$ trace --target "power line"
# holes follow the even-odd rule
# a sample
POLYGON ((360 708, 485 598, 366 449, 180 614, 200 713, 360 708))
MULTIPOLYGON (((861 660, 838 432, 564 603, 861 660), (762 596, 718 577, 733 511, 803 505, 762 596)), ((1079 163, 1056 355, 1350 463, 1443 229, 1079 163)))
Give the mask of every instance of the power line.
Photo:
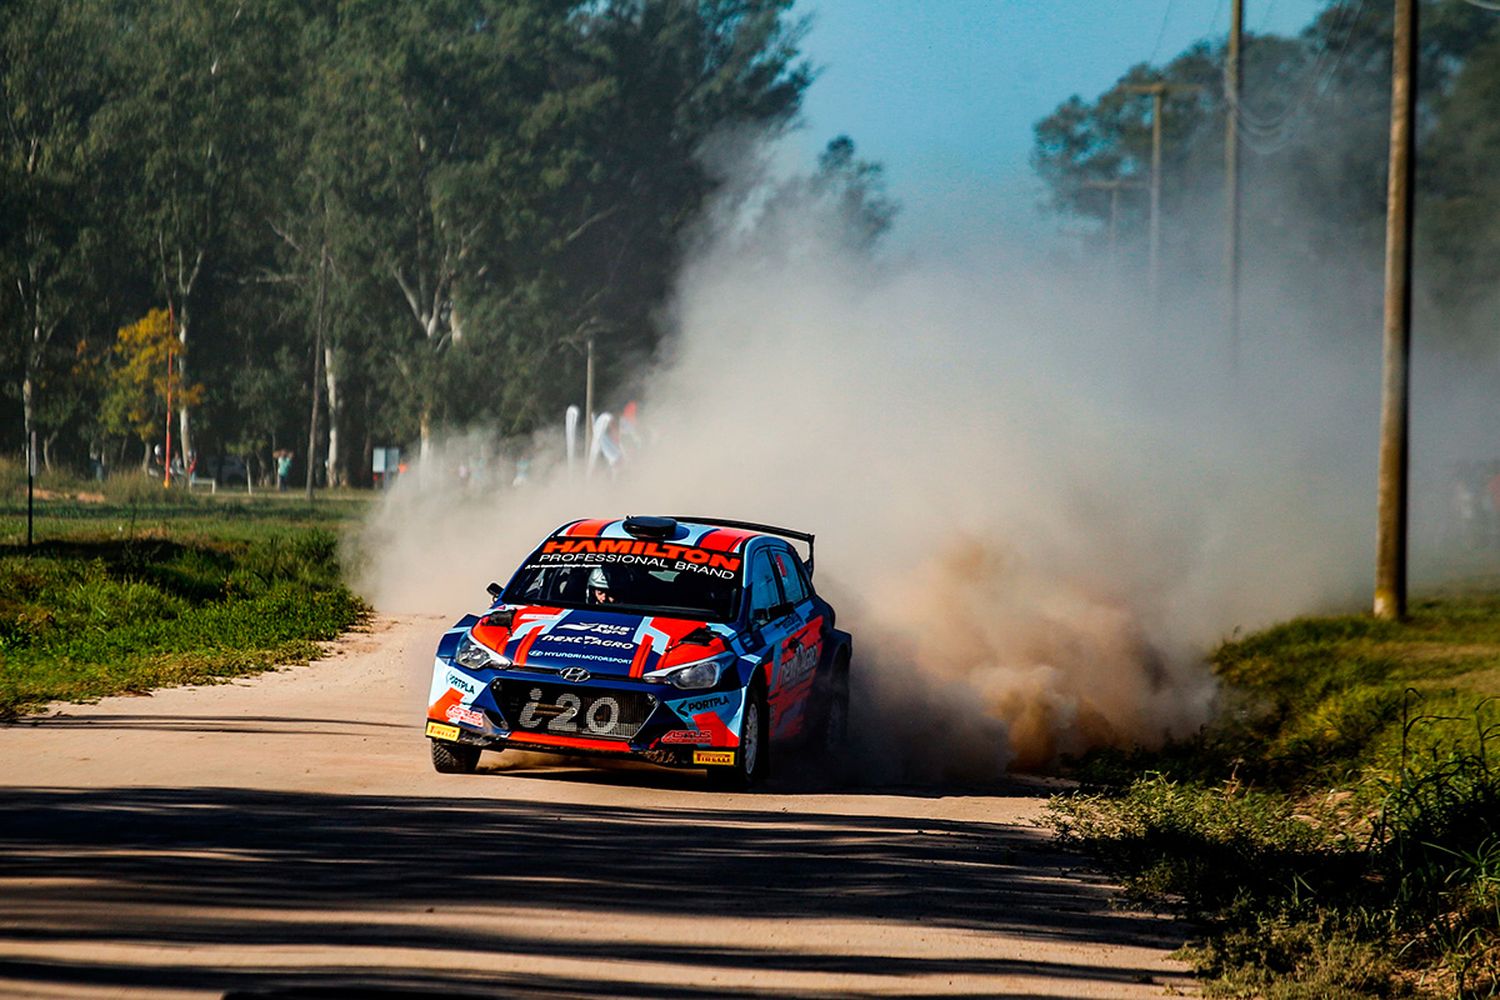
POLYGON ((1227 85, 1225 91, 1238 123, 1243 127, 1246 145, 1260 155, 1270 155, 1283 149, 1295 139, 1306 119, 1307 112, 1324 96, 1342 68, 1352 43, 1353 29, 1363 14, 1365 0, 1340 0, 1333 24, 1315 55, 1307 76, 1307 83, 1299 96, 1279 113, 1269 118, 1258 117, 1232 96, 1227 85))
POLYGON ((1175 4, 1176 0, 1168 0, 1164 12, 1162 21, 1155 45, 1147 62, 1154 64, 1163 44, 1175 4))

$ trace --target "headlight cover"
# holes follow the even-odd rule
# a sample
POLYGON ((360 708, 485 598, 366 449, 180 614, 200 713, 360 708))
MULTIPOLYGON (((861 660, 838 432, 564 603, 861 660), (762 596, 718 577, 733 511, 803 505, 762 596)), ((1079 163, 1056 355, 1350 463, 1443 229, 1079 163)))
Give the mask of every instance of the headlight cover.
POLYGON ((474 639, 471 633, 466 633, 460 641, 453 657, 455 663, 469 669, 477 669, 503 667, 509 666, 512 662, 506 657, 474 639))
POLYGON ((732 660, 732 656, 719 656, 650 672, 643 675, 643 679, 652 683, 667 683, 684 690, 699 690, 709 688, 717 684, 724 670, 732 660))

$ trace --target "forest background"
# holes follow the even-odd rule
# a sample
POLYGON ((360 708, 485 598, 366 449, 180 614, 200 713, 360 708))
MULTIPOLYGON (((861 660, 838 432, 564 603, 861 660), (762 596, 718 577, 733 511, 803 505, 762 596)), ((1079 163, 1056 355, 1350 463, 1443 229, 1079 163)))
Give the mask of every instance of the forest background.
MULTIPOLYGON (((33 429, 47 468, 144 467, 165 436, 169 387, 175 450, 242 458, 265 480, 278 450, 315 448, 321 483, 369 485, 374 448, 396 444, 423 452, 442 430, 484 426, 498 439, 560 424, 564 407, 582 402, 587 343, 596 345, 598 397, 613 406, 633 397, 670 334, 672 279, 713 222, 705 209, 733 179, 739 223, 770 220, 788 198, 820 200, 852 252, 871 255, 895 215, 879 169, 838 136, 806 176, 776 176, 764 144, 798 125, 801 103, 818 72, 798 51, 807 23, 790 0, 274 0, 253 4, 230 0, 7 0, 0 24, 0 356, 4 452, 20 458, 33 429)), ((1389 4, 1334 1, 1296 38, 1257 34, 1245 45, 1246 245, 1276 249, 1255 267, 1264 280, 1306 273, 1308 260, 1340 256, 1371 265, 1327 287, 1290 280, 1285 285, 1327 320, 1327 338, 1366 338, 1378 321, 1391 24, 1389 4)), ((1172 222, 1219 215, 1223 194, 1224 40, 1201 42, 1162 65, 1138 64, 1095 101, 1072 97, 1036 127, 1035 165, 1061 215, 1098 222, 1068 261, 1144 284, 1152 100, 1130 86, 1183 82, 1163 106, 1163 274, 1181 289, 1219 280, 1217 227, 1172 222)), ((1424 5, 1418 265, 1430 327, 1459 351, 1487 352, 1500 299, 1500 117, 1500 17, 1459 0, 1427 0, 1424 5)))

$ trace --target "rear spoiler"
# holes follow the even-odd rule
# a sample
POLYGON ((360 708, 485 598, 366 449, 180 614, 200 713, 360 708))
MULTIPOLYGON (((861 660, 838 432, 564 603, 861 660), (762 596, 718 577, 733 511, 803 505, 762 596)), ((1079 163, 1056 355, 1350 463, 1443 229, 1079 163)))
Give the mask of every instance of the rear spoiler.
POLYGON ((804 542, 809 546, 809 555, 804 562, 809 576, 813 574, 814 560, 814 534, 759 523, 712 517, 678 515, 673 518, 680 522, 705 524, 716 527, 733 528, 754 531, 804 542))

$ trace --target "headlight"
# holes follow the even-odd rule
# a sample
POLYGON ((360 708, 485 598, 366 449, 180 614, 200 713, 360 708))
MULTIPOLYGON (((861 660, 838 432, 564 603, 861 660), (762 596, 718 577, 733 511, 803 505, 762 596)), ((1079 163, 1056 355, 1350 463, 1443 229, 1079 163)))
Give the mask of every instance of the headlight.
POLYGON ((462 637, 453 656, 454 662, 469 669, 477 669, 509 666, 512 662, 506 657, 474 639, 471 634, 467 633, 462 637))
POLYGON ((724 669, 730 662, 730 658, 721 656, 674 667, 653 671, 644 675, 646 681, 656 683, 669 683, 681 689, 702 689, 711 687, 717 684, 724 669))

